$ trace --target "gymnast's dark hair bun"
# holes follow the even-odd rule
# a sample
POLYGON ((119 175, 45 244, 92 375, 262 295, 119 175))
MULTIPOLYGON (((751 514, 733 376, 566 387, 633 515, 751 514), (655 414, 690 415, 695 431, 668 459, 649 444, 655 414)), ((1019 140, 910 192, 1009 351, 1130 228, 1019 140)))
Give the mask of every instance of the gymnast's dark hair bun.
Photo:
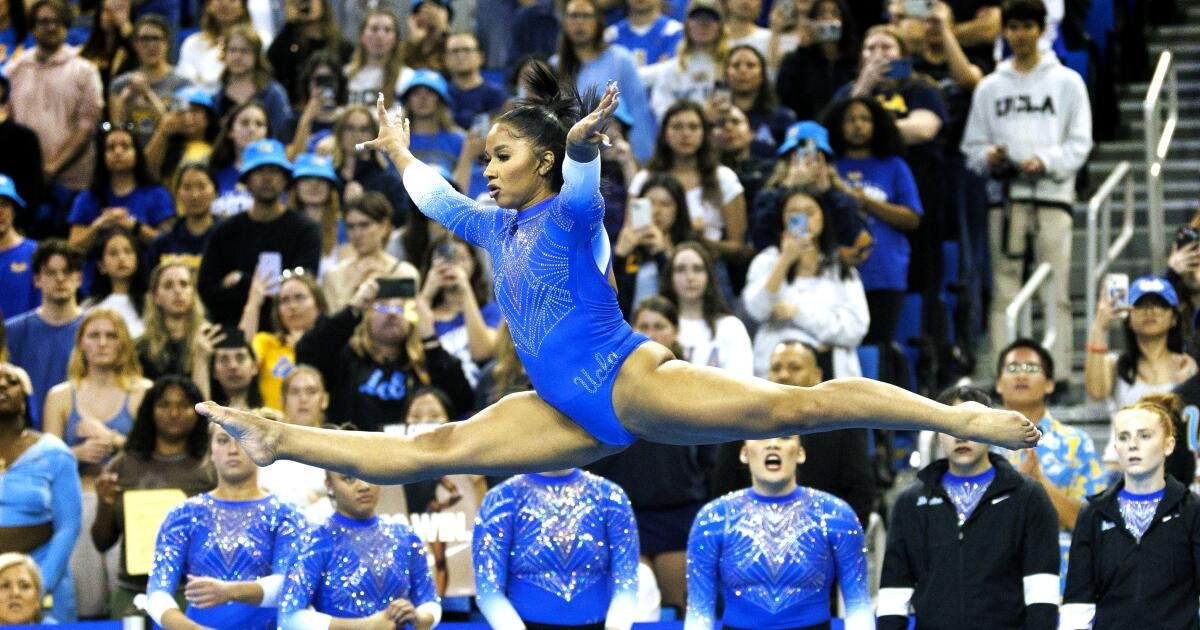
POLYGON ((554 164, 544 176, 548 178, 551 189, 556 193, 561 189, 563 181, 561 169, 565 159, 566 138, 569 131, 584 113, 595 106, 595 89, 588 89, 588 97, 582 99, 571 83, 562 80, 550 67, 540 60, 529 62, 519 80, 520 85, 525 88, 526 96, 516 100, 515 107, 501 116, 496 123, 506 125, 508 130, 516 136, 529 142, 540 158, 548 151, 554 154, 554 164))
POLYGON ((520 79, 526 89, 526 96, 515 101, 517 106, 539 107, 548 110, 569 130, 582 116, 583 104, 578 94, 572 85, 561 80, 555 72, 545 63, 538 59, 527 64, 520 79))

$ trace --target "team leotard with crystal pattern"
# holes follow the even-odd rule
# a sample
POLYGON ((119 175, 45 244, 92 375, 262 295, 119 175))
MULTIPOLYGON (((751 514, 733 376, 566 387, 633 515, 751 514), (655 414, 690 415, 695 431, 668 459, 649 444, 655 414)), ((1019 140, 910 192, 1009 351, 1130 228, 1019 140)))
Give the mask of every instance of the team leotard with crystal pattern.
POLYGON ((584 164, 566 158, 563 168, 564 184, 559 194, 522 211, 482 207, 456 191, 432 169, 417 162, 405 169, 404 183, 418 209, 468 242, 486 249, 492 257, 496 300, 512 333, 515 348, 538 395, 605 444, 628 445, 636 439, 620 423, 612 406, 612 386, 623 361, 648 338, 634 331, 624 319, 607 275, 612 256, 603 223, 605 204, 599 192, 600 157, 584 164))

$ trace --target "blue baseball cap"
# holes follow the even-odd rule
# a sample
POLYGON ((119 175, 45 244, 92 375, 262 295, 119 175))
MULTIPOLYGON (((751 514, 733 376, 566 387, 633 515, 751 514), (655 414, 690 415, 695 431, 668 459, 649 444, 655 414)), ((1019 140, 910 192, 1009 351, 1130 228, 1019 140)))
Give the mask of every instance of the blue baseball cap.
POLYGON ((27 206, 24 201, 17 193, 14 181, 6 175, 0 173, 0 197, 6 197, 10 199, 23 209, 27 206))
POLYGON ((312 153, 305 153, 296 157, 292 172, 292 179, 296 180, 307 177, 312 177, 325 179, 334 184, 338 183, 338 178, 334 170, 331 159, 312 153))
POLYGON ((815 121, 807 120, 794 123, 788 129, 783 142, 776 153, 781 156, 797 148, 801 143, 810 139, 814 140, 817 148, 828 155, 834 155, 829 142, 829 135, 827 129, 815 121))
POLYGON ((293 166, 287 159, 283 145, 279 141, 272 139, 265 139, 254 142, 244 150, 242 158, 242 166, 238 177, 243 178, 252 171, 262 166, 276 166, 291 174, 293 166))
POLYGON ((189 104, 194 104, 215 112, 216 108, 215 103, 211 94, 201 88, 194 86, 188 86, 176 90, 174 94, 175 98, 182 102, 189 104))
POLYGON ((1142 276, 1131 283, 1129 294, 1129 303, 1132 307, 1143 297, 1149 295, 1157 295, 1167 302, 1172 307, 1178 307, 1179 303, 1177 294, 1170 282, 1159 276, 1142 276))
POLYGON ((409 81, 402 86, 400 93, 400 100, 404 100, 408 93, 415 87, 422 86, 432 90, 440 96, 444 103, 449 106, 453 106, 453 100, 449 94, 448 85, 444 77, 432 70, 426 69, 415 70, 409 81))

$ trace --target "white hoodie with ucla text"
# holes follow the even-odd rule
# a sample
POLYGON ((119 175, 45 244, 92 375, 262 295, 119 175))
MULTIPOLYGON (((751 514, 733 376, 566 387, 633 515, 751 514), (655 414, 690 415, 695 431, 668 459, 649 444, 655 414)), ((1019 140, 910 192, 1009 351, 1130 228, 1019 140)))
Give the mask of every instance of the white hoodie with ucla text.
POLYGON ((1033 156, 1040 158, 1046 169, 1046 175, 1036 180, 1019 177, 1013 180, 1009 192, 1010 200, 1059 204, 1069 211, 1074 200, 1074 182, 1076 174, 1084 164, 1092 147, 1092 119, 1087 90, 1080 75, 1060 63, 1052 53, 1042 52, 1040 62, 1028 73, 1017 72, 1011 59, 1000 63, 994 72, 983 79, 976 87, 961 147, 971 169, 987 173, 987 155, 995 145, 1005 145, 1009 157, 1016 165, 1033 156))

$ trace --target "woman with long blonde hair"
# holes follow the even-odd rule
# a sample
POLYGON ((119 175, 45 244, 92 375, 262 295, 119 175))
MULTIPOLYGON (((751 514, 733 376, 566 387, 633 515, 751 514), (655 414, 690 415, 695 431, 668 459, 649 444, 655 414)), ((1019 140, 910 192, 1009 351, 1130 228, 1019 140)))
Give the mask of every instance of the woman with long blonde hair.
POLYGON ((137 358, 146 377, 155 379, 166 374, 189 375, 202 391, 207 391, 209 377, 208 360, 220 329, 206 322, 204 309, 196 290, 196 271, 184 261, 172 261, 158 266, 151 272, 143 319, 145 331, 136 343, 137 358))
POLYGON ((109 308, 95 308, 85 314, 77 330, 75 344, 68 363, 68 380, 55 386, 48 393, 43 417, 45 431, 61 438, 69 445, 86 473, 92 465, 99 465, 123 445, 144 391, 152 384, 142 376, 134 343, 120 314, 109 308))
MULTIPOLYGON (((68 363, 68 380, 52 388, 47 395, 42 430, 63 440, 71 450, 78 463, 82 494, 82 526, 89 527, 95 519, 98 506, 96 483, 102 465, 124 446, 143 396, 153 383, 142 377, 134 343, 120 314, 108 308, 95 308, 84 314, 77 330, 75 344, 68 363)), ((105 569, 106 561, 89 537, 80 536, 75 543, 70 562, 77 586, 77 607, 79 614, 86 617, 103 611, 107 603, 109 572, 105 569)))

